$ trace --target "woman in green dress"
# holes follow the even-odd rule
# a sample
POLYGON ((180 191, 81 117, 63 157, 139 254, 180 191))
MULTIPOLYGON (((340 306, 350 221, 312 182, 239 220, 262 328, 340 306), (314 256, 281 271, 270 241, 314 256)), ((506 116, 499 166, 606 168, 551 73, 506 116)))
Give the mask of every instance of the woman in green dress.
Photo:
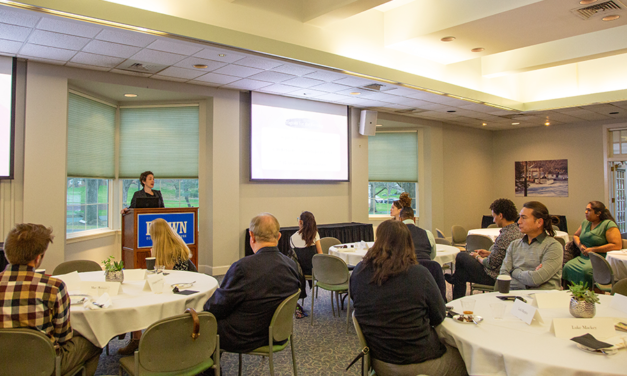
POLYGON ((576 232, 573 237, 574 244, 579 248, 582 254, 566 263, 563 269, 563 279, 571 283, 577 283, 584 282, 589 288, 593 288, 594 284, 592 266, 588 255, 593 252, 599 254, 604 257, 607 252, 615 250, 620 250, 622 247, 622 241, 620 232, 611 214, 604 204, 598 201, 591 201, 586 207, 585 214, 586 218, 576 232))

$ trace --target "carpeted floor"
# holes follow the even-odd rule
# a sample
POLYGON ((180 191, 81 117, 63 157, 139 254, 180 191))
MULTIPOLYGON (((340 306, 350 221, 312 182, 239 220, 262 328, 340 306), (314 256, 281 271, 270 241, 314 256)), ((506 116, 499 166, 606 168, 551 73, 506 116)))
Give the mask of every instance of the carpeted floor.
MULTIPOLYGON (((361 363, 357 362, 347 373, 345 369, 359 351, 359 343, 351 320, 348 333, 346 333, 346 310, 343 310, 340 318, 332 316, 329 291, 320 290, 319 295, 315 302, 315 320, 312 328, 310 317, 294 320, 294 341, 298 374, 310 376, 323 375, 361 375, 361 363)), ((118 375, 118 362, 121 356, 117 355, 117 350, 125 346, 128 339, 121 341, 115 339, 110 342, 110 357, 103 351, 96 375, 118 375)), ((269 374, 268 360, 259 356, 251 356, 243 355, 243 375, 252 376, 269 374)), ((275 355, 275 372, 276 376, 292 375, 291 353, 288 346, 285 350, 275 355)), ((222 371, 225 376, 238 375, 238 358, 236 354, 224 353, 221 359, 222 371)), ((305 299, 304 306, 306 313, 310 315, 311 305, 311 294, 308 290, 309 296, 305 299)), ((450 301, 452 294, 451 287, 447 282, 447 296, 450 301)))

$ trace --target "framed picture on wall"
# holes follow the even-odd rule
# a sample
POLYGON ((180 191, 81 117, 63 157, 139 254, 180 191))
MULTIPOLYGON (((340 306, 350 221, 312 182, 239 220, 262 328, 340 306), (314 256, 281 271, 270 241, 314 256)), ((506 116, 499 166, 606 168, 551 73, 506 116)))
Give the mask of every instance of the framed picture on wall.
POLYGON ((527 197, 531 196, 554 197, 568 197, 568 159, 560 159, 558 160, 550 160, 528 161, 515 162, 515 195, 527 197))

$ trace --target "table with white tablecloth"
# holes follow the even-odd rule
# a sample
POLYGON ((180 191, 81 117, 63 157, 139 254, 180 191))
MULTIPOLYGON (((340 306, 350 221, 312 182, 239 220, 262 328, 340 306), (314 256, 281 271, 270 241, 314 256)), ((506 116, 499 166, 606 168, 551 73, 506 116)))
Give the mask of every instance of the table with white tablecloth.
MULTIPOLYGON (((363 249, 358 248, 360 243, 341 244, 336 246, 329 247, 329 254, 342 258, 348 265, 356 265, 363 259, 369 248, 373 246, 375 242, 367 242, 367 248, 363 249), (340 248, 344 246, 349 248, 340 248)), ((436 249, 437 253, 434 261, 435 261, 442 265, 455 262, 455 257, 460 250, 456 247, 440 244, 436 244, 436 249)))
MULTIPOLYGON (((494 241, 500 234, 501 228, 482 228, 480 229, 472 229, 468 231, 468 235, 480 235, 488 237, 494 241)), ((555 238, 560 238, 564 240, 565 244, 569 242, 569 236, 567 232, 561 231, 555 231, 555 238)))
MULTIPOLYGON (((454 343, 465 361, 469 375, 517 375, 521 376, 550 375, 570 376, 599 375, 625 375, 627 371, 627 350, 622 349, 615 355, 599 355, 585 352, 577 348, 575 342, 557 337, 550 331, 553 318, 574 318, 570 315, 567 301, 563 308, 539 309, 544 324, 534 322, 530 326, 511 314, 513 302, 505 302, 506 307, 503 319, 498 320, 493 318, 490 304, 500 302, 496 297, 501 294, 495 292, 469 296, 447 303, 457 312, 462 312, 462 300, 467 299, 476 299, 474 314, 481 316, 485 319, 477 325, 459 323, 450 318, 446 318, 439 330, 449 343, 454 343)), ((627 321, 627 314, 610 307, 612 296, 600 295, 601 304, 596 305, 596 317, 611 317, 618 321, 627 321)), ((532 302, 532 293, 555 294, 570 294, 563 291, 511 291, 511 295, 519 295, 532 302)), ((616 331, 616 340, 620 342, 620 337, 627 337, 627 333, 616 331)))
MULTIPOLYGON (((159 294, 143 290, 146 280, 126 281, 122 282, 122 291, 117 295, 111 297, 112 305, 107 308, 92 310, 84 309, 82 304, 72 305, 70 309, 71 326, 96 346, 104 347, 111 339, 117 335, 144 329, 159 320, 176 315, 184 313, 186 308, 193 308, 197 311, 202 311, 204 304, 219 286, 216 279, 202 273, 179 271, 172 270, 164 277, 165 281, 163 292, 159 294), (199 292, 190 295, 174 294, 170 284, 196 282, 190 287, 185 289, 199 292)), ((82 281, 97 281, 104 282, 104 271, 78 273, 82 281)), ((69 291, 71 295, 81 291, 69 291)))
POLYGON ((614 273, 614 277, 618 280, 622 279, 627 278, 627 249, 622 250, 614 251, 607 252, 606 257, 607 262, 609 263, 614 273))

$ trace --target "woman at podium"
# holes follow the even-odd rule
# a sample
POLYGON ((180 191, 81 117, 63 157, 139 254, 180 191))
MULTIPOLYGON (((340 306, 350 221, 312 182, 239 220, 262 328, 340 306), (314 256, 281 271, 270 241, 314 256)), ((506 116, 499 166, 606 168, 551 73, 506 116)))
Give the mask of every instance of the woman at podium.
MULTIPOLYGON (((153 189, 155 183, 154 174, 150 171, 146 171, 141 174, 139 179, 143 189, 135 192, 133 195, 129 208, 165 208, 162 193, 158 190, 153 189)), ((121 214, 128 212, 128 208, 121 209, 121 214)))

